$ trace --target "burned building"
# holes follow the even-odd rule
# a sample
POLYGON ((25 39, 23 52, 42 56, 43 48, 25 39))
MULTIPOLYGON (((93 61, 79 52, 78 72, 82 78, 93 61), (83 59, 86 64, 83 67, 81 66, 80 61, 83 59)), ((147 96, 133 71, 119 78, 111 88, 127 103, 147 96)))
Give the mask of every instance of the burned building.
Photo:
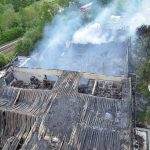
POLYGON ((0 149, 24 150, 37 149, 42 150, 40 149, 72 150, 127 150, 131 149, 132 143, 132 110, 131 87, 131 79, 124 76, 117 77, 93 74, 92 73, 65 71, 57 70, 35 69, 12 67, 2 73, 1 71, 0 86, 0 130, 0 149))

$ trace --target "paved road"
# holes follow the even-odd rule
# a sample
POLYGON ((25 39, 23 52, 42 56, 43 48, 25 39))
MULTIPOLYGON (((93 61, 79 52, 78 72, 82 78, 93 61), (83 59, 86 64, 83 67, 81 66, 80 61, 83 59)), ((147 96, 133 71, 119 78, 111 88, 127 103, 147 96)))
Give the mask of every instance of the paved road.
POLYGON ((14 41, 2 46, 0 46, 0 52, 2 53, 6 53, 11 51, 11 49, 12 51, 15 46, 18 40, 16 40, 14 41))

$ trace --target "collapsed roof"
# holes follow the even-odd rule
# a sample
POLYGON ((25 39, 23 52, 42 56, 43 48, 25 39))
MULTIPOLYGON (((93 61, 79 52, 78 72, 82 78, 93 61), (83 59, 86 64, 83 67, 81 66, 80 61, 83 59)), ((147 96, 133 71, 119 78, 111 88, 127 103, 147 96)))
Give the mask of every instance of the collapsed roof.
POLYGON ((129 150, 131 146, 132 130, 132 118, 131 112, 132 108, 131 93, 131 83, 130 79, 123 76, 121 77, 115 77, 93 74, 88 73, 53 70, 18 68, 9 68, 0 80, 0 119, 1 123, 0 132, 0 147, 4 149, 20 149, 24 150, 29 149, 39 149, 76 150, 120 150, 129 150))

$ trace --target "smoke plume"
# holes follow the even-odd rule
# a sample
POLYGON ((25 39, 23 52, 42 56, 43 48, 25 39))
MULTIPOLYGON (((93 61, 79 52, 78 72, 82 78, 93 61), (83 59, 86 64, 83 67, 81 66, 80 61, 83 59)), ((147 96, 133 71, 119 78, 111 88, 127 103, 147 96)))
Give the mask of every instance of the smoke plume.
POLYGON ((28 62, 23 66, 27 67, 55 69, 68 70, 88 72, 97 73, 120 76, 126 74, 126 57, 127 41, 129 36, 135 37, 137 28, 144 24, 149 26, 150 22, 149 18, 150 16, 150 2, 147 0, 115 0, 108 5, 104 7, 100 6, 96 1, 93 1, 90 9, 86 12, 81 11, 80 7, 85 4, 81 4, 81 6, 77 6, 74 4, 60 13, 53 19, 52 23, 46 24, 43 33, 43 39, 36 44, 35 49, 28 62))

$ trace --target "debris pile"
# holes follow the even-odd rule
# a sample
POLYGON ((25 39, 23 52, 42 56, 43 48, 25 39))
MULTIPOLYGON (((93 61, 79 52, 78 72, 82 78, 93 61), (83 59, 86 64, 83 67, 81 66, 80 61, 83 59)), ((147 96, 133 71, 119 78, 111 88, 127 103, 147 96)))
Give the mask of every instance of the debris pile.
POLYGON ((20 88, 33 89, 47 89, 51 90, 52 89, 54 84, 55 84, 55 81, 52 81, 48 80, 46 74, 42 82, 37 78, 34 76, 33 75, 30 79, 30 82, 28 82, 30 83, 19 80, 12 81, 14 82, 12 83, 11 86, 20 88))
POLYGON ((80 84, 78 88, 78 92, 81 93, 88 94, 92 94, 92 90, 94 85, 94 80, 89 80, 87 84, 80 84))
POLYGON ((131 146, 131 136, 132 132, 131 123, 132 118, 131 111, 132 102, 130 92, 130 80, 125 77, 118 77, 102 76, 88 73, 53 70, 27 69, 26 68, 14 68, 11 73, 11 82, 6 83, 8 76, 0 78, 5 84, 0 85, 0 119, 1 123, 0 130, 0 149, 25 150, 35 149, 44 150, 56 150, 54 149, 65 150, 75 149, 82 150, 92 149, 99 150, 107 149, 116 150, 128 150, 131 146), (106 91, 105 89, 118 90, 117 96, 112 95, 109 97, 107 92, 103 95, 99 91, 101 88, 106 91), (47 78, 52 74, 60 77, 51 85, 51 81, 47 78), (87 80, 86 87, 85 89, 80 81, 82 78, 87 80), (121 92, 122 97, 118 97, 118 92, 121 92))
POLYGON ((101 97, 112 98, 117 99, 121 99, 122 97, 122 84, 120 82, 106 81, 101 81, 89 80, 88 82, 84 84, 80 84, 78 88, 78 92, 80 93, 87 94, 91 94, 95 96, 101 97))
POLYGON ((122 87, 121 83, 104 81, 98 81, 97 84, 94 95, 97 96, 111 98, 117 99, 121 99, 122 97, 122 87))
POLYGON ((135 142, 135 147, 136 149, 140 149, 143 150, 144 145, 144 141, 145 141, 142 136, 136 134, 135 136, 136 144, 135 142))

